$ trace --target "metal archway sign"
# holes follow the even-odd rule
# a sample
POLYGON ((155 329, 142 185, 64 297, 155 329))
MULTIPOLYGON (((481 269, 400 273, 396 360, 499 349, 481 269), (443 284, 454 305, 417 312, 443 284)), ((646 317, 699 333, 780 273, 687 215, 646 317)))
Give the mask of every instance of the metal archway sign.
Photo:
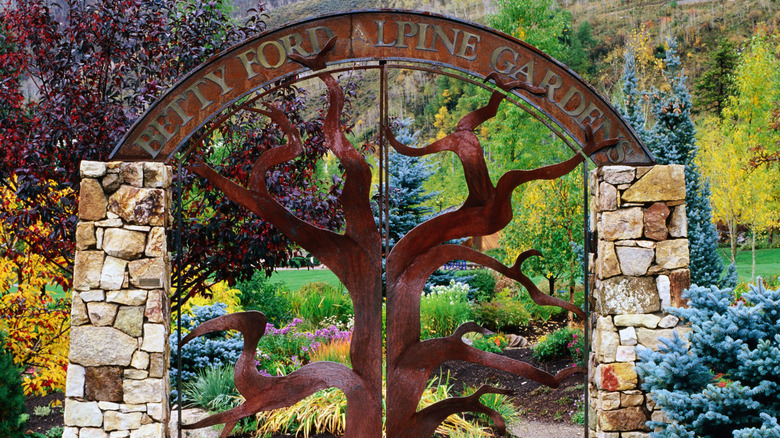
MULTIPOLYGON (((254 358, 259 339, 265 334, 266 318, 260 311, 231 314, 210 320, 188 333, 183 342, 212 331, 233 329, 244 333, 245 345, 235 369, 235 385, 246 401, 237 407, 182 427, 196 428, 223 423, 225 438, 242 417, 291 405, 321 389, 337 387, 347 398, 345 438, 379 438, 385 434, 393 438, 427 438, 451 414, 470 411, 486 413, 501 431, 507 427, 500 415, 480 402, 481 394, 508 392, 485 385, 469 396, 446 399, 417 410, 430 374, 447 360, 463 360, 506 371, 554 387, 569 375, 587 370, 575 366, 552 375, 521 361, 482 351, 463 343, 462 336, 468 332, 491 333, 471 321, 440 338, 421 340, 420 304, 424 283, 437 268, 453 260, 466 260, 494 270, 520 283, 536 304, 561 306, 585 320, 585 312, 572 304, 541 292, 521 269, 528 257, 542 255, 536 250, 525 251, 509 266, 468 247, 448 243, 455 239, 492 234, 506 227, 512 218, 511 196, 516 188, 530 181, 562 177, 590 157, 598 164, 653 164, 652 157, 623 119, 599 94, 563 65, 529 45, 488 28, 432 14, 380 10, 352 12, 306 20, 264 34, 232 48, 193 71, 157 101, 134 126, 111 154, 112 159, 169 161, 191 136, 225 109, 266 85, 309 71, 325 85, 329 99, 323 125, 324 141, 345 171, 341 200, 346 224, 342 233, 321 229, 290 212, 269 193, 265 178, 267 170, 299 156, 303 150, 300 133, 284 112, 270 104, 254 109, 274 121, 284 133, 287 143, 264 152, 254 163, 247 187, 224 177, 195 154, 189 169, 204 178, 233 201, 260 216, 329 267, 349 291, 356 315, 350 349, 351 367, 329 362, 312 362, 283 377, 272 377, 258 373, 254 358), (344 91, 326 66, 357 61, 378 62, 385 93, 388 61, 421 63, 457 70, 494 83, 490 100, 461 119, 452 133, 423 147, 411 147, 397 140, 382 121, 381 136, 398 154, 421 156, 447 151, 458 155, 469 192, 464 203, 417 226, 400 239, 389 254, 382 252, 382 236, 374 220, 370 202, 372 187, 370 165, 342 131, 341 116, 345 101, 344 91), (493 182, 475 129, 494 116, 509 92, 554 122, 580 146, 568 160, 531 170, 510 170, 493 182), (386 259, 387 330, 386 369, 387 396, 382 395, 382 257, 386 259)), ((380 102, 383 121, 387 116, 385 96, 380 102)))
POLYGON ((451 68, 484 79, 493 74, 507 82, 516 81, 543 89, 543 93, 535 94, 524 88, 514 90, 515 95, 551 119, 582 146, 586 142, 583 127, 591 125, 596 141, 619 138, 618 146, 591 156, 598 165, 615 164, 653 164, 652 156, 627 123, 603 97, 568 68, 546 54, 519 40, 495 30, 471 23, 429 13, 383 10, 351 12, 309 19, 268 32, 234 47, 195 69, 166 93, 139 119, 111 153, 111 159, 167 161, 197 130, 231 104, 264 86, 308 69, 291 59, 289 55, 310 56, 318 52, 331 38, 336 37, 336 45, 323 57, 327 65, 358 61, 409 61, 451 68))

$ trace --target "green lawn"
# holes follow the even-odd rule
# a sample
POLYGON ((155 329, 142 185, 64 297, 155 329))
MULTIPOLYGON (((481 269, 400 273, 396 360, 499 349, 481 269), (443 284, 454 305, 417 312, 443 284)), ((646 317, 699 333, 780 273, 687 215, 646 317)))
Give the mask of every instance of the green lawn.
MULTIPOLYGON (((768 277, 780 274, 780 248, 756 250, 756 276, 768 277)), ((752 264, 752 255, 750 250, 737 252, 736 259, 740 281, 750 281, 752 264)), ((720 248, 719 251, 723 259, 725 267, 730 263, 730 248, 720 248)))
POLYGON ((290 290, 296 290, 305 284, 316 282, 325 282, 337 286, 341 284, 338 278, 329 269, 297 269, 293 270, 278 270, 273 273, 269 281, 272 282, 284 282, 290 290))

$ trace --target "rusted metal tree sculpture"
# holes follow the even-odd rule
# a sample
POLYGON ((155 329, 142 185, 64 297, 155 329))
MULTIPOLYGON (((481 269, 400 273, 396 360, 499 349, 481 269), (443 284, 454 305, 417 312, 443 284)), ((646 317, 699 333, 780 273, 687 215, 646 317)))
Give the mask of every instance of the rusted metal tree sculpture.
MULTIPOLYGON (((370 208, 371 175, 368 163, 341 131, 340 121, 345 95, 335 78, 324 70, 323 54, 335 45, 335 37, 316 55, 308 58, 293 55, 289 57, 315 71, 327 88, 328 106, 324 129, 327 144, 346 172, 340 200, 347 224, 342 234, 318 228, 296 217, 269 194, 264 183, 267 170, 302 153, 301 136, 282 112, 270 104, 258 110, 279 125, 286 135, 287 144, 265 152, 254 164, 248 188, 223 177, 197 157, 191 170, 208 180, 232 200, 267 220, 330 268, 349 291, 355 310, 355 324, 350 351, 352 368, 329 362, 313 362, 284 377, 261 376, 255 366, 256 344, 265 331, 265 318, 259 311, 228 315, 210 321, 193 330, 182 342, 211 331, 231 329, 242 331, 246 342, 235 372, 236 387, 247 401, 235 408, 209 417, 184 428, 196 428, 223 423, 227 426, 221 435, 225 438, 240 418, 262 411, 288 406, 324 388, 335 387, 343 391, 347 397, 345 438, 370 438, 382 436, 382 331, 381 324, 382 286, 381 239, 370 208)), ((533 170, 514 170, 503 175, 495 186, 491 183, 481 147, 473 130, 494 115, 505 94, 495 90, 487 105, 462 118, 454 133, 423 148, 411 148, 398 142, 390 132, 385 133, 393 148, 402 154, 420 156, 446 151, 455 152, 461 161, 469 191, 466 202, 456 211, 438 216, 418 226, 401 239, 387 258, 387 437, 430 437, 441 422, 454 412, 475 411, 488 414, 500 429, 506 428, 499 414, 480 404, 479 397, 485 393, 506 393, 502 390, 484 386, 469 397, 447 399, 417 412, 418 404, 431 373, 446 360, 464 360, 507 371, 554 387, 572 373, 586 371, 581 368, 569 368, 553 376, 526 363, 476 349, 463 343, 460 337, 467 332, 490 333, 474 323, 466 323, 448 337, 420 341, 420 299, 426 279, 443 264, 452 260, 469 260, 495 270, 523 284, 536 304, 561 306, 584 318, 584 312, 569 303, 542 293, 521 270, 522 261, 539 253, 531 250, 521 254, 511 268, 470 248, 444 243, 457 238, 492 234, 506 226, 512 218, 511 197, 513 190, 525 182, 540 179, 553 179, 570 172, 591 153, 617 143, 617 139, 596 143, 588 126, 587 143, 582 151, 565 162, 533 170)), ((532 93, 545 92, 520 82, 505 83, 496 75, 489 77, 503 90, 521 87, 532 93)))

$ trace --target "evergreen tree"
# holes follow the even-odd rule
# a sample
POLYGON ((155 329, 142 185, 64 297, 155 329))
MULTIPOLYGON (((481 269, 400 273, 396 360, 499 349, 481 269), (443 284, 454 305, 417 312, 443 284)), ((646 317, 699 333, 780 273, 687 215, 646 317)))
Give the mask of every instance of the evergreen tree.
POLYGON ((688 232, 690 255, 690 267, 692 283, 702 286, 717 285, 723 269, 722 261, 717 252, 718 234, 712 219, 709 182, 702 181, 695 159, 697 151, 694 125, 691 119, 691 98, 685 83, 687 78, 681 66, 677 51, 677 40, 669 39, 668 44, 670 49, 666 51, 664 75, 669 83, 669 91, 653 90, 651 97, 651 110, 656 122, 646 135, 646 142, 659 164, 685 164, 686 194, 686 209, 688 217, 688 232))
POLYGON ((694 104, 697 112, 704 110, 714 112, 718 117, 722 117, 722 113, 730 96, 736 95, 737 89, 736 82, 733 75, 736 68, 739 56, 734 44, 726 39, 720 41, 718 49, 712 53, 705 70, 694 86, 698 95, 694 98, 694 104))
POLYGON ((623 84, 622 90, 624 101, 622 105, 618 105, 619 110, 637 134, 643 141, 647 142, 646 120, 643 109, 641 105, 642 97, 642 93, 638 86, 639 82, 636 73, 635 57, 633 51, 627 48, 624 55, 623 84))
POLYGON ((12 354, 5 349, 5 333, 0 332, 0 437, 9 438, 23 437, 25 429, 25 422, 22 416, 25 412, 24 400, 24 396, 20 371, 14 364, 12 354))
POLYGON ((768 290, 759 283, 737 301, 732 289, 720 289, 716 287, 693 287, 684 293, 684 297, 689 299, 689 308, 673 308, 671 312, 690 325, 692 331, 686 336, 689 346, 675 331, 672 339, 661 339, 662 344, 657 352, 643 347, 637 349, 638 362, 637 371, 654 400, 663 410, 670 423, 648 422, 654 437, 699 437, 704 438, 727 437, 756 438, 780 436, 780 400, 777 396, 780 388, 780 290, 768 290))

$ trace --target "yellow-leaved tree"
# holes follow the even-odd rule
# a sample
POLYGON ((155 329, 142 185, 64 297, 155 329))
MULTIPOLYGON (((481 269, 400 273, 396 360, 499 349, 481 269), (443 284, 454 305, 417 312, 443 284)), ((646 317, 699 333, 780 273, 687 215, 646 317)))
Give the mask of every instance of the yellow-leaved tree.
MULTIPOLYGON (((777 190, 780 185, 780 179, 776 173, 767 168, 754 168, 749 165, 754 150, 757 146, 777 141, 777 134, 770 129, 774 104, 780 97, 780 63, 774 53, 778 46, 775 38, 758 35, 752 39, 741 55, 735 76, 737 89, 736 95, 729 99, 723 113, 725 119, 721 121, 714 117, 707 117, 699 130, 700 150, 698 158, 704 176, 708 178, 711 185, 714 218, 726 224, 729 230, 732 263, 736 258, 738 226, 748 226, 752 234, 753 257, 755 261, 755 235, 777 224, 777 190)), ((754 262, 752 278, 756 268, 754 262)))
MULTIPOLYGON (((43 395, 56 390, 64 390, 65 386, 69 340, 70 316, 70 302, 61 266, 67 265, 63 260, 48 260, 27 250, 25 243, 19 236, 18 229, 2 226, 0 230, 0 331, 7 332, 6 345, 13 355, 15 364, 23 368, 23 386, 25 393, 43 395)), ((16 202, 15 193, 3 186, 0 190, 0 202, 11 204, 16 202)), ((42 228, 41 223, 35 223, 29 227, 42 228)), ((60 192, 51 196, 62 196, 60 192)))

